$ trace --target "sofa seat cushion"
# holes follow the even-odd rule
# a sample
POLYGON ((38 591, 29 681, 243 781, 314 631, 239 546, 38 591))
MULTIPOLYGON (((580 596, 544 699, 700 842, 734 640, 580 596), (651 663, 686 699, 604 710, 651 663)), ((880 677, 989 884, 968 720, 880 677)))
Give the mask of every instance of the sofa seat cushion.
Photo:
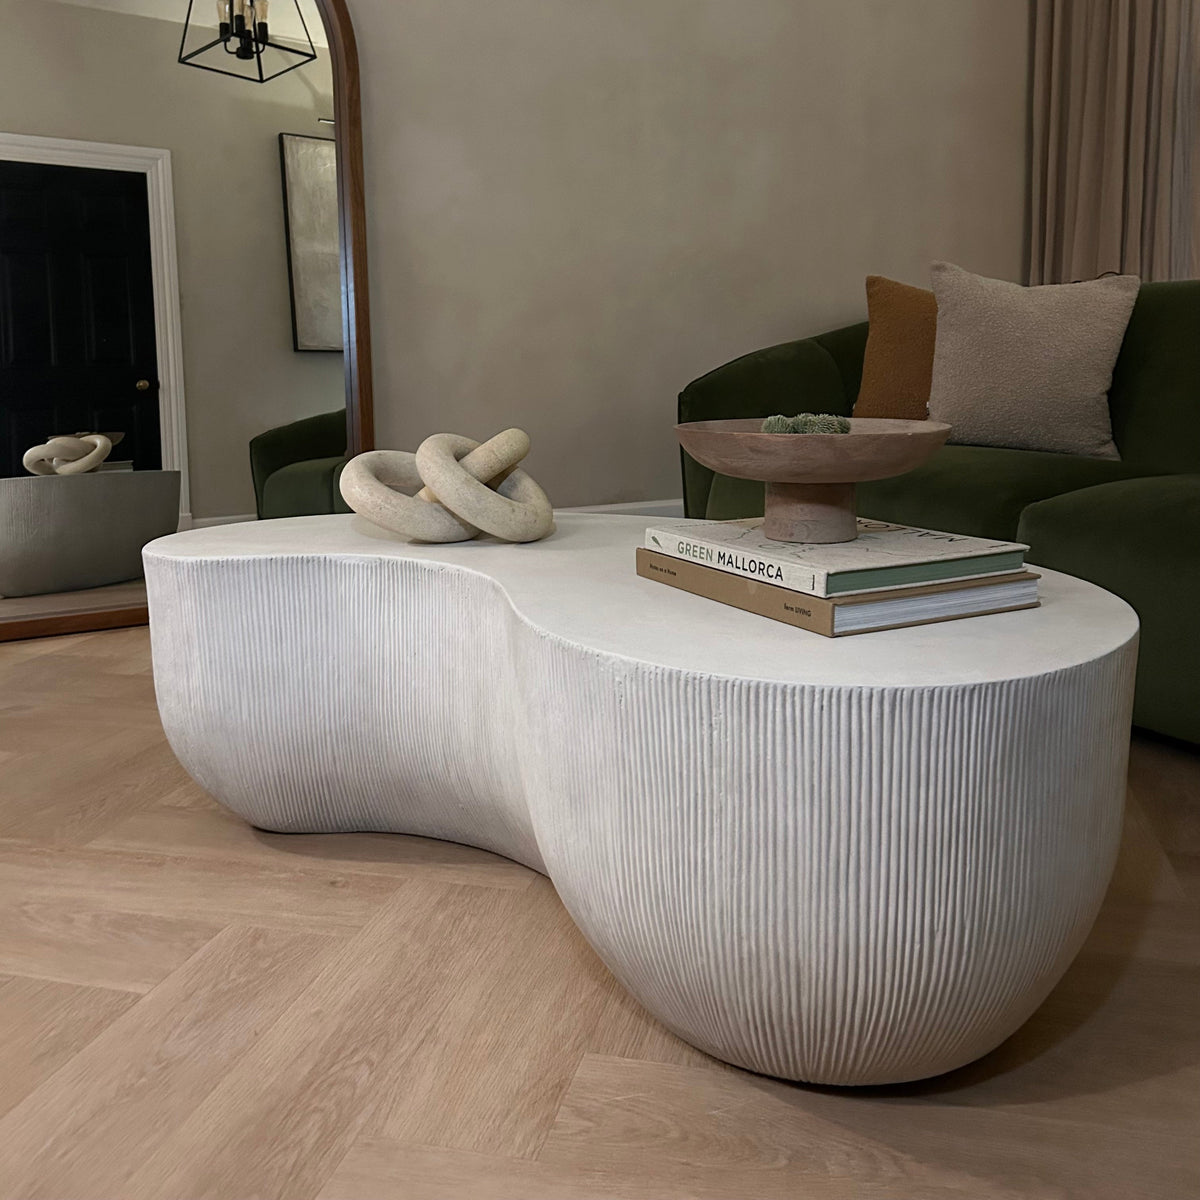
MULTIPOLYGON (((942 447, 924 466, 901 476, 860 484, 857 490, 860 516, 977 536, 1014 539, 1022 510, 1030 503, 1065 492, 1129 477, 1134 472, 1119 461, 1002 448, 949 445, 942 447)), ((707 515, 712 520, 761 515, 763 508, 763 484, 717 476, 710 491, 707 515)))
POLYGON ((892 478, 865 483, 858 486, 858 510, 863 516, 975 536, 1014 539, 1021 514, 1027 505, 1047 497, 1128 477, 1134 472, 1117 460, 982 446, 945 445, 925 464, 914 471, 892 478))
POLYGON ((1142 623, 1134 717, 1136 724, 1169 735, 1200 743, 1200 638, 1196 637, 1195 611, 1200 585, 1200 474, 1136 478, 1075 491, 1028 506, 1018 526, 1018 537, 1030 545, 1029 562, 1087 579, 1122 597, 1137 611, 1142 623))
POLYGON ((263 485, 262 519, 310 515, 318 515, 350 511, 341 496, 337 483, 346 460, 340 456, 296 461, 270 474, 263 485))
POLYGON ((946 445, 919 469, 896 477, 858 485, 858 509, 862 516, 983 537, 1015 539, 1021 514, 1029 504, 1062 493, 1127 478, 1134 472, 1117 460, 983 446, 946 445))

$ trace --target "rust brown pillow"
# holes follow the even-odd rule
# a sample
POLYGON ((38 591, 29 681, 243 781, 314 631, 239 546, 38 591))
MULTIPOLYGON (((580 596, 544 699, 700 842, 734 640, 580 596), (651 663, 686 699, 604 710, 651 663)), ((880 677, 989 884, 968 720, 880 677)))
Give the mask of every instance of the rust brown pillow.
POLYGON ((937 322, 937 305, 933 292, 879 276, 867 276, 866 284, 869 325, 860 390, 853 412, 854 417, 875 417, 925 419, 930 395, 937 322))

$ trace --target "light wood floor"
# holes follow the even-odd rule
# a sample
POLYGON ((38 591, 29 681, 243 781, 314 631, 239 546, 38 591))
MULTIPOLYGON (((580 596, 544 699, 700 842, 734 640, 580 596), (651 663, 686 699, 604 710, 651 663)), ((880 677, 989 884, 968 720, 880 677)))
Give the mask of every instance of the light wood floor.
POLYGON ((956 1074, 919 1085, 854 1092, 787 1085, 721 1066, 668 1035, 625 997, 577 934, 544 878, 472 848, 391 836, 290 837, 259 834, 217 808, 185 775, 165 744, 156 714, 145 629, 0 645, 0 1196, 21 1200, 189 1200, 193 1197, 346 1200, 905 1200, 1078 1197, 1082 1200, 1183 1200, 1200 1195, 1200 756, 1144 737, 1135 742, 1125 848, 1105 911, 1083 955, 1040 1012, 998 1052, 956 1074))

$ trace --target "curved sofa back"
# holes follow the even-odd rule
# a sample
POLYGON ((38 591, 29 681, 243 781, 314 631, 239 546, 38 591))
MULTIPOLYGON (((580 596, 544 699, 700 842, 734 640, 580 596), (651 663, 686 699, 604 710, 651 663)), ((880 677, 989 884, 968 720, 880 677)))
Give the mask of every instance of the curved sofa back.
POLYGON ((1114 371, 1109 400, 1114 439, 1125 462, 1148 473, 1200 473, 1200 279, 1142 284, 1114 371))
MULTIPOLYGON (((733 418, 759 418, 782 412, 830 412, 849 416, 859 389, 868 325, 864 321, 838 330, 752 352, 715 369, 689 384, 678 397, 679 422, 733 418)), ((681 450, 686 515, 703 518, 714 473, 681 450)))
MULTIPOLYGON (((1200 279, 1142 284, 1114 371, 1109 401, 1115 441, 1124 460, 1137 471, 1152 474, 1200 472, 1200 279)), ((821 411, 850 415, 859 389, 868 325, 864 322, 819 335, 753 352, 717 368, 689 384, 679 396, 679 421, 764 417, 776 412, 821 411)), ((681 451, 686 515, 704 517, 713 474, 681 451)))
POLYGON ((256 435, 248 444, 259 519, 268 515, 264 505, 264 493, 267 481, 274 473, 291 464, 310 460, 343 457, 347 448, 346 410, 345 408, 301 419, 256 435))

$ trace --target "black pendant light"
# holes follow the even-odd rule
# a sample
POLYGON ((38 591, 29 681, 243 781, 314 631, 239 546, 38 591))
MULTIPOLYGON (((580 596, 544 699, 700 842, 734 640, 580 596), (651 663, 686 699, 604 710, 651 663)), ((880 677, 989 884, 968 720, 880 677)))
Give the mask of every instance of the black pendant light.
POLYGON ((294 44, 273 40, 268 18, 269 7, 277 8, 288 0, 215 0, 215 20, 206 26, 194 14, 195 0, 189 1, 178 61, 182 64, 263 83, 316 59, 317 55, 298 0, 290 0, 289 9, 294 6, 304 40, 290 39, 294 44))

